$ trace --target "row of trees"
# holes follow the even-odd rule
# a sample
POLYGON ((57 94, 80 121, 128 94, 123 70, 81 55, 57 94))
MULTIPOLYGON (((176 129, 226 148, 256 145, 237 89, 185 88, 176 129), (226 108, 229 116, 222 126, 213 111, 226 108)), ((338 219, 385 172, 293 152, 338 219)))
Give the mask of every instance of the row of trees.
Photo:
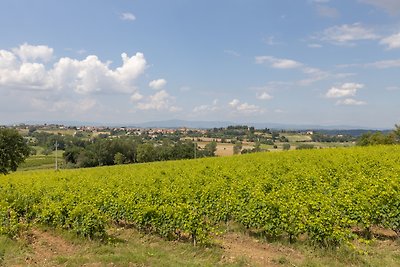
POLYGON ((89 167, 131 163, 140 163, 158 161, 186 159, 191 159, 197 157, 208 157, 215 156, 216 147, 216 143, 212 142, 208 144, 202 149, 197 146, 197 144, 190 141, 179 141, 175 142, 171 140, 166 139, 161 142, 143 142, 134 138, 116 138, 114 139, 96 139, 92 142, 82 147, 78 146, 67 146, 63 155, 66 163, 71 167, 89 167))
POLYGON ((370 132, 363 134, 357 141, 357 145, 361 146, 376 145, 382 145, 399 144, 400 142, 400 125, 395 124, 395 129, 387 134, 385 134, 381 132, 373 132, 375 133, 370 132))

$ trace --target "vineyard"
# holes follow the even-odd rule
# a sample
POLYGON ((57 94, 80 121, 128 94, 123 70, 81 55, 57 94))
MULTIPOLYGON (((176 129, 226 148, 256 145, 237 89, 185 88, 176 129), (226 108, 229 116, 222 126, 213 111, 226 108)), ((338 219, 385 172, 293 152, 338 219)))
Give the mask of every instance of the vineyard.
POLYGON ((61 171, 30 171, 12 174, 0 178, 0 234, 14 236, 33 225, 43 225, 68 230, 87 238, 105 238, 107 228, 116 224, 133 227, 147 233, 157 234, 168 239, 177 240, 181 239, 190 240, 194 243, 207 243, 227 223, 234 222, 265 236, 286 238, 292 242, 301 237, 319 246, 336 246, 358 237, 360 232, 370 236, 372 227, 381 227, 400 234, 400 146, 380 146, 363 148, 342 148, 274 153, 262 153, 224 158, 215 158, 188 160, 61 171))

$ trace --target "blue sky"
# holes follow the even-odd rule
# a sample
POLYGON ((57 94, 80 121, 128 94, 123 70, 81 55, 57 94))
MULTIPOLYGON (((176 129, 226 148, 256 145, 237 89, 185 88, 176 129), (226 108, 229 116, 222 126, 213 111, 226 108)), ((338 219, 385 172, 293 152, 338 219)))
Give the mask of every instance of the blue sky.
POLYGON ((268 122, 294 124, 344 125, 392 128, 400 119, 400 0, 223 0, 213 1, 167 0, 84 1, 1 0, 0 8, 0 125, 29 121, 76 121, 131 124, 137 122, 171 119, 246 122, 268 122))

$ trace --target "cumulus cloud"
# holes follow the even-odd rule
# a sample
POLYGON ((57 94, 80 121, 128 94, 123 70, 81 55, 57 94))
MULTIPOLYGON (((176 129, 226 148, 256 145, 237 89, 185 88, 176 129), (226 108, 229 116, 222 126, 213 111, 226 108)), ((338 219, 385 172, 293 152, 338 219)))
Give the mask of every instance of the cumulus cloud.
POLYGON ((384 10, 390 14, 394 15, 400 13, 400 1, 396 0, 358 0, 361 2, 375 6, 384 10))
POLYGON ((335 44, 340 45, 355 45, 354 41, 369 40, 375 40, 379 38, 379 35, 376 34, 373 29, 365 27, 359 23, 355 23, 350 25, 346 24, 338 26, 335 26, 325 29, 319 39, 325 41, 335 44))
POLYGON ((338 87, 333 87, 329 89, 325 96, 328 98, 338 98, 340 99, 336 101, 336 105, 340 105, 357 106, 364 105, 367 103, 366 102, 354 99, 352 97, 356 96, 358 90, 364 88, 364 84, 354 83, 346 83, 338 87))
POLYGON ((122 65, 114 70, 110 68, 110 62, 102 62, 96 55, 90 55, 82 60, 73 59, 68 57, 61 58, 50 67, 42 62, 48 60, 52 57, 53 49, 46 46, 34 46, 25 44, 10 51, 4 50, 0 50, 0 87, 17 89, 22 90, 68 90, 73 91, 79 94, 85 94, 114 91, 125 93, 132 93, 136 91, 135 82, 140 75, 144 72, 147 66, 146 59, 142 53, 137 53, 130 58, 126 53, 121 54, 122 60, 122 65))
POLYGON ((400 48, 400 33, 397 33, 383 39, 382 39, 380 43, 387 46, 388 49, 395 49, 400 48))
POLYGON ((243 114, 248 114, 263 113, 264 111, 263 109, 255 105, 250 104, 246 103, 242 103, 237 99, 233 99, 229 104, 230 107, 237 112, 243 114))
POLYGON ((127 13, 122 13, 120 16, 120 18, 121 20, 132 21, 136 20, 136 18, 132 13, 126 12, 127 13))
POLYGON ((333 87, 327 91, 326 96, 328 98, 340 98, 344 97, 355 96, 358 90, 363 88, 364 86, 363 84, 355 83, 346 83, 338 87, 333 87))
POLYGON ((298 62, 294 60, 288 59, 282 59, 270 56, 257 56, 255 59, 256 63, 259 64, 265 64, 265 63, 269 65, 273 68, 280 69, 289 69, 298 68, 302 66, 302 63, 298 62))
POLYGON ((142 98, 143 100, 143 95, 139 94, 141 93, 135 92, 130 98, 132 102, 136 102, 141 100, 142 98))
POLYGON ((168 111, 175 112, 181 110, 180 108, 173 105, 172 103, 174 102, 174 98, 169 95, 165 90, 160 90, 162 91, 159 91, 153 95, 149 96, 146 100, 146 101, 138 103, 137 108, 141 110, 151 110, 164 111, 168 111))
POLYGON ((21 62, 15 54, 9 51, 4 50, 0 50, 0 87, 6 86, 12 88, 18 88, 30 90, 45 90, 50 88, 51 79, 43 64, 39 63, 21 62))
POLYGON ((155 90, 159 90, 163 88, 167 83, 168 82, 164 79, 156 79, 158 80, 154 80, 149 83, 149 87, 155 90))
POLYGON ((35 46, 25 43, 17 47, 12 49, 12 52, 20 58, 23 62, 30 61, 35 61, 40 60, 44 62, 47 62, 51 60, 53 55, 53 48, 49 48, 49 47, 45 45, 41 45, 35 46))
POLYGON ((262 100, 269 100, 273 98, 274 97, 269 94, 270 93, 265 92, 264 92, 257 94, 257 99, 262 100))
POLYGON ((216 111, 220 109, 220 107, 218 105, 218 99, 215 99, 212 104, 213 105, 204 105, 196 106, 193 110, 193 112, 198 113, 207 113, 216 111))

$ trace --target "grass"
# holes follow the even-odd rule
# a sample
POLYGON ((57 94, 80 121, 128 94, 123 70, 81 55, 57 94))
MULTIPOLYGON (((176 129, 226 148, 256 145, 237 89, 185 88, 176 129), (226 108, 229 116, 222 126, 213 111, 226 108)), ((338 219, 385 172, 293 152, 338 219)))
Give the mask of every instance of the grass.
MULTIPOLYGON (((25 266, 33 263, 39 266, 165 266, 263 266, 262 262, 244 253, 230 254, 220 245, 211 245, 207 247, 194 247, 191 243, 165 240, 153 235, 144 234, 134 229, 111 227, 109 231, 109 239, 105 241, 95 240, 91 241, 77 237, 71 233, 60 230, 46 228, 36 229, 35 232, 46 233, 45 237, 38 236, 33 239, 31 234, 13 241, 0 235, 0 266, 25 266), (49 254, 43 254, 44 250, 49 254)), ((255 241, 249 245, 254 245, 254 250, 264 249, 266 244, 268 249, 264 251, 270 265, 277 266, 327 267, 346 266, 382 266, 393 267, 400 266, 400 246, 399 241, 390 239, 382 240, 374 239, 361 242, 353 242, 339 248, 317 248, 303 241, 292 243, 283 240, 267 241, 261 238, 256 239, 252 237, 255 241)), ((231 231, 238 231, 239 240, 232 240, 240 244, 245 243, 249 236, 243 229, 231 229, 231 231)))
MULTIPOLYGON (((36 155, 33 155, 29 157, 18 167, 18 171, 36 170, 41 169, 54 169, 55 167, 55 152, 54 150, 51 154, 47 155, 40 154, 41 151, 37 151, 40 152, 36 155)), ((63 152, 62 150, 58 150, 58 167, 61 168, 64 164, 64 160, 62 156, 63 152)))
POLYGON ((17 265, 22 256, 26 253, 27 253, 27 249, 26 244, 22 241, 15 241, 10 239, 5 236, 0 236, 0 266, 8 266, 17 265))
POLYGON ((4 241, 7 245, 2 249, 4 257, 0 262, 0 266, 19 266, 27 264, 27 259, 39 266, 43 265, 52 266, 74 266, 93 265, 97 266, 101 265, 124 266, 244 266, 246 262, 241 259, 237 261, 227 263, 222 260, 223 250, 218 247, 194 247, 191 243, 167 241, 153 235, 145 235, 133 229, 112 228, 109 233, 111 238, 106 242, 102 242, 98 240, 92 241, 79 238, 65 231, 48 229, 42 229, 38 230, 46 232, 55 239, 36 240, 34 244, 30 244, 23 240, 13 241, 4 237, 0 237, 0 244, 4 241), (42 251, 50 251, 50 247, 53 254, 43 255, 42 251), (26 249, 15 249, 21 247, 26 249))

